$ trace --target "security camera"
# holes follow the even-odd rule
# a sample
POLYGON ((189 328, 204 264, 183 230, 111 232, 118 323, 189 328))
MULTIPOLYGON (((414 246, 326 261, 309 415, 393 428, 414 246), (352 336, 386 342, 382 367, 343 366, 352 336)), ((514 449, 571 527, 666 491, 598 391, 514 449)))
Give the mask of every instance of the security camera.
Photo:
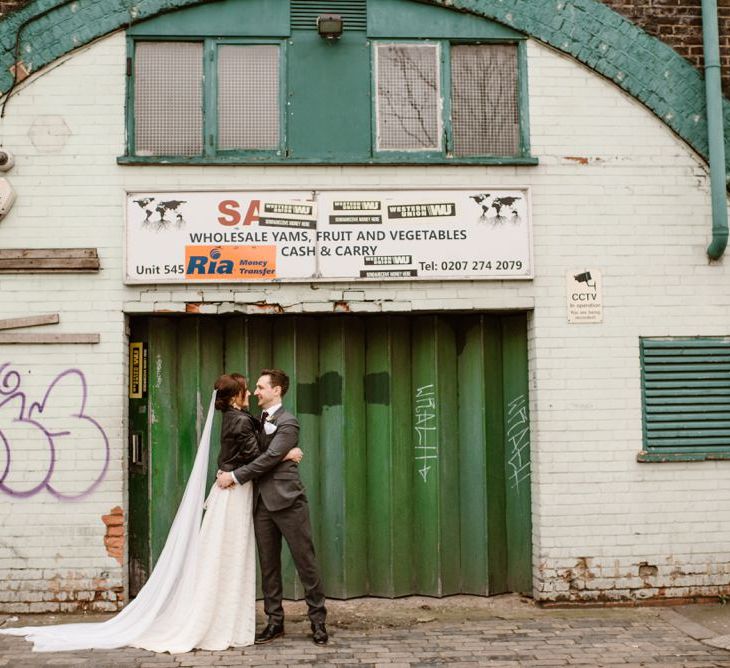
POLYGON ((574 275, 574 280, 579 283, 583 282, 589 287, 596 288, 595 281, 592 282, 592 277, 590 272, 586 271, 586 272, 574 275))
POLYGON ((12 207, 16 198, 16 193, 8 180, 4 178, 0 178, 0 220, 2 220, 12 207))
POLYGON ((7 171, 11 169, 14 165, 14 156, 8 151, 4 149, 0 149, 0 171, 7 171))

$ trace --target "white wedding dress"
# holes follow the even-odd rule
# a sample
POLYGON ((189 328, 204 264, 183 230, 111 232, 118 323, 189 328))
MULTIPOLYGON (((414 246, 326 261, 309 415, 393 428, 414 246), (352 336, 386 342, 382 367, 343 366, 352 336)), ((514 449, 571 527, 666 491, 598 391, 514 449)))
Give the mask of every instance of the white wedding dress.
POLYGON ((232 646, 253 645, 255 630, 255 557, 252 512, 252 482, 222 490, 214 485, 205 505, 207 509, 201 527, 215 398, 214 392, 190 477, 163 550, 150 577, 135 599, 118 614, 106 622, 0 629, 0 634, 24 636, 34 644, 33 650, 40 652, 133 646, 159 652, 182 653, 193 649, 222 650, 232 646))

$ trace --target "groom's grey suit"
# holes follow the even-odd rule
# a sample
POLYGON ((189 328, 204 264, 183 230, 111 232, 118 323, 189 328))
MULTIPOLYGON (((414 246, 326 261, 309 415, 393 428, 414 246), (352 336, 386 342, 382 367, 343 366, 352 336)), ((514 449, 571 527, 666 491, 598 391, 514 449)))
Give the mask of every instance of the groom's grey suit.
POLYGON ((254 480, 254 526, 261 569, 265 608, 270 623, 283 624, 281 561, 281 541, 282 535, 289 546, 295 565, 304 588, 310 621, 314 624, 324 623, 326 616, 325 600, 313 545, 307 498, 299 475, 298 466, 292 461, 282 461, 283 457, 298 444, 299 424, 295 416, 281 407, 267 421, 277 429, 270 435, 260 430, 260 448, 262 452, 255 460, 232 471, 239 484, 254 480))

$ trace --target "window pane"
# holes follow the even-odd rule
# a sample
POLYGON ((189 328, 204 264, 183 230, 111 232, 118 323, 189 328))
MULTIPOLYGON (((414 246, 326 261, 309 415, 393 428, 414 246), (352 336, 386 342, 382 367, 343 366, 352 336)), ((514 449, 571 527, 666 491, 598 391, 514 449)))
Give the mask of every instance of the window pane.
POLYGON ((377 66, 376 73, 377 95, 377 150, 441 150, 441 114, 439 62, 438 46, 434 44, 419 45, 379 44, 376 50, 377 66))
POLYGON ((516 155, 519 151, 519 125, 517 93, 517 47, 513 45, 461 45, 452 47, 451 55, 452 107, 452 129, 455 155, 461 156, 482 155, 516 155))
POLYGON ((202 43, 186 42, 138 42, 135 48, 135 150, 137 155, 172 155, 189 156, 202 154, 202 43))
POLYGON ((280 122, 279 99, 279 47, 275 45, 221 46, 218 51, 218 145, 220 149, 275 149, 279 147, 279 128, 280 122))

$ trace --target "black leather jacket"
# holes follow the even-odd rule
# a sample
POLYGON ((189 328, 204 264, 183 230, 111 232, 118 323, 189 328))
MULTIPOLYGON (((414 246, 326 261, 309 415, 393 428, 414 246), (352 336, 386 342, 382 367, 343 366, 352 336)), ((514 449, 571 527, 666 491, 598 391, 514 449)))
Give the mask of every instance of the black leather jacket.
POLYGON ((221 446, 217 464, 219 469, 227 472, 232 471, 254 460, 259 454, 259 450, 257 434, 258 428, 258 421, 246 411, 230 407, 223 412, 221 431, 221 446))

